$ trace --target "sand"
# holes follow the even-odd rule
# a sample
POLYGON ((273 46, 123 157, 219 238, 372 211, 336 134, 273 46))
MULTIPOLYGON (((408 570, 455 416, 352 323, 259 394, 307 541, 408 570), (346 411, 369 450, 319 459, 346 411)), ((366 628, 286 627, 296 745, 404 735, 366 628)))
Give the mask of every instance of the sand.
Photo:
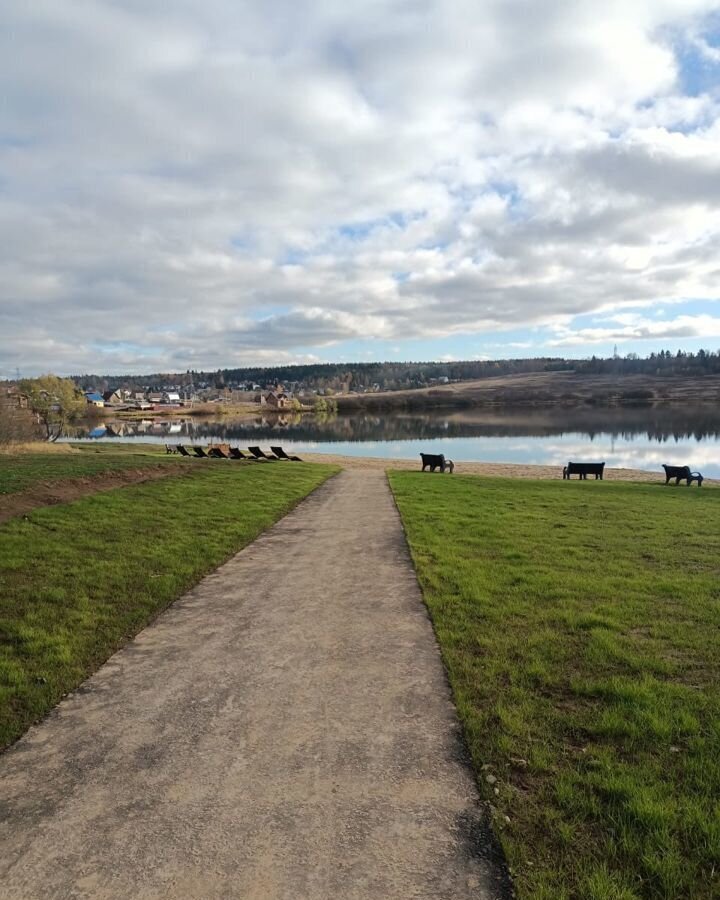
MULTIPOLYGON (((474 462, 458 461, 455 466, 455 475, 467 474, 532 479, 562 479, 562 466, 511 464, 488 462, 474 462)), ((303 452, 302 459, 309 462, 329 463, 353 470, 382 470, 387 469, 420 470, 420 460, 365 457, 357 457, 303 452)), ((664 482, 664 475, 658 472, 633 469, 605 467, 604 480, 615 481, 646 482, 664 482)))

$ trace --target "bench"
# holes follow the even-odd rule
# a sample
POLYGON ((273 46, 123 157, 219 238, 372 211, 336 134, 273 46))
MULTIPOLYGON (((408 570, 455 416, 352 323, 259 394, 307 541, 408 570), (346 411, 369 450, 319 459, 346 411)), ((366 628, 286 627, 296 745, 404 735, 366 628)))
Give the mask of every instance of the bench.
POLYGON ((697 481, 700 488, 704 479, 700 472, 691 472, 690 467, 686 465, 684 466, 674 466, 663 464, 663 468, 665 471, 666 479, 665 484, 667 485, 672 478, 676 478, 675 483, 677 486, 682 478, 686 481, 687 486, 690 486, 693 481, 697 481))
POLYGON ((573 474, 577 474, 581 480, 587 480, 588 475, 594 475, 596 480, 603 480, 605 462, 595 463, 570 462, 563 469, 563 479, 569 480, 573 474))
POLYGON ((420 453, 422 464, 422 472, 429 468, 432 473, 438 469, 444 473, 447 469, 452 474, 454 470, 454 461, 445 458, 443 454, 432 454, 420 453))

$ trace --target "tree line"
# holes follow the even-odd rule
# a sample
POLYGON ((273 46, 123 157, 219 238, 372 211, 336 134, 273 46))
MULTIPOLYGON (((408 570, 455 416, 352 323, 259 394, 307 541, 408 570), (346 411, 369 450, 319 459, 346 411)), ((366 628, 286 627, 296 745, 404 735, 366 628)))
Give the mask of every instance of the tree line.
POLYGON ((695 352, 661 350, 642 357, 634 353, 604 357, 594 356, 581 360, 556 357, 438 362, 321 363, 305 365, 225 368, 212 371, 188 370, 183 373, 158 373, 144 376, 132 375, 80 375, 73 378, 77 386, 104 390, 118 386, 157 389, 171 385, 186 387, 208 384, 218 388, 240 384, 258 384, 262 387, 279 384, 286 386, 302 385, 305 389, 338 392, 376 390, 404 390, 426 386, 438 380, 465 381, 505 375, 560 371, 597 375, 607 374, 686 375, 720 374, 720 351, 700 350, 695 352))

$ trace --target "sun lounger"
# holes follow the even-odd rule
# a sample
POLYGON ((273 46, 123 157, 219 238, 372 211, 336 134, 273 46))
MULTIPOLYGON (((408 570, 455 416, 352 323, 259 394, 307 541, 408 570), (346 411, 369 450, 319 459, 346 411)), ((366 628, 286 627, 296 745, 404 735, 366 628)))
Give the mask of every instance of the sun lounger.
POLYGON ((202 447, 198 446, 194 446, 192 449, 197 457, 202 458, 209 458, 208 455, 202 447))
POLYGON ((296 461, 302 461, 300 457, 296 456, 289 455, 285 452, 283 448, 278 446, 271 446, 270 448, 271 452, 275 455, 275 457, 281 460, 296 461))
POLYGON ((277 461, 275 458, 267 455, 262 451, 260 447, 248 447, 249 452, 258 460, 277 461))
POLYGON ((212 447, 208 452, 208 456, 212 458, 223 459, 229 459, 230 457, 224 453, 222 449, 218 447, 212 447))
POLYGON ((178 444, 177 447, 177 452, 183 456, 187 457, 191 457, 192 455, 182 444, 178 444))
POLYGON ((233 459, 248 461, 255 461, 254 458, 248 456, 242 452, 239 448, 235 447, 230 447, 229 454, 230 452, 230 458, 233 459))

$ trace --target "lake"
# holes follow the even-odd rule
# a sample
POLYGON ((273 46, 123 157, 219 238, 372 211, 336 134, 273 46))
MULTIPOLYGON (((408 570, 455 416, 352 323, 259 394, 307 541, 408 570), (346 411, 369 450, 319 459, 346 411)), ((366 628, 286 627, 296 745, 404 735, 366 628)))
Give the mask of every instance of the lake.
POLYGON ((457 462, 465 460, 527 464, 564 465, 569 459, 606 461, 607 466, 659 470, 662 463, 688 465, 711 478, 720 478, 720 410, 715 406, 652 405, 603 408, 594 406, 527 408, 481 409, 423 413, 351 414, 318 421, 312 416, 262 414, 250 420, 187 418, 183 419, 151 418, 133 422, 104 420, 74 430, 70 439, 183 443, 229 442, 238 446, 279 444, 298 453, 306 451, 387 458, 417 458, 420 451, 443 453, 457 462))

